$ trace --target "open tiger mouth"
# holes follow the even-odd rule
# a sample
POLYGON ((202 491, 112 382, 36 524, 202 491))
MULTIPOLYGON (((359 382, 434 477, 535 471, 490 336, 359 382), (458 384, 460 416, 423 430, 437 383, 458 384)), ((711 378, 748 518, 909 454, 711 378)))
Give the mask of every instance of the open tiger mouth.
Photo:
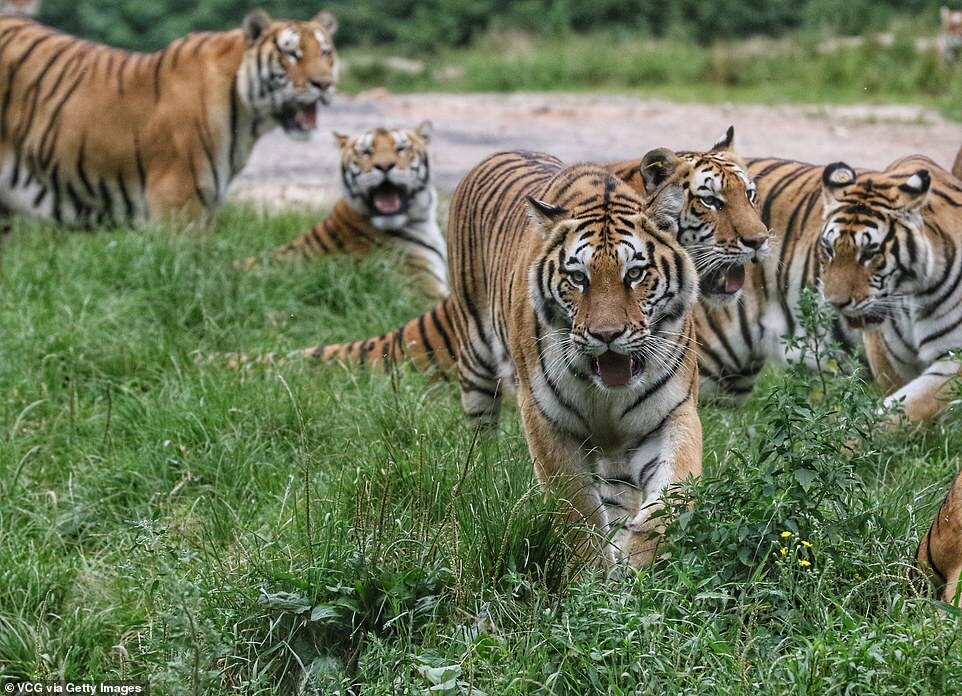
POLYGON ((642 363, 631 356, 610 351, 606 352, 594 357, 592 364, 594 374, 598 376, 604 385, 610 387, 619 387, 627 385, 631 379, 641 373, 644 367, 642 363))
POLYGON ((317 128, 317 101, 308 104, 296 103, 289 103, 282 108, 279 120, 285 132, 290 135, 304 135, 309 134, 317 128))
POLYGON ((722 267, 710 273, 702 278, 700 284, 701 293, 705 295, 720 296, 732 296, 742 289, 744 285, 746 274, 744 265, 734 265, 722 267))
POLYGON ((370 193, 369 198, 370 207, 379 215, 394 215, 402 213, 406 210, 408 203, 405 193, 402 189, 388 182, 384 182, 370 193))

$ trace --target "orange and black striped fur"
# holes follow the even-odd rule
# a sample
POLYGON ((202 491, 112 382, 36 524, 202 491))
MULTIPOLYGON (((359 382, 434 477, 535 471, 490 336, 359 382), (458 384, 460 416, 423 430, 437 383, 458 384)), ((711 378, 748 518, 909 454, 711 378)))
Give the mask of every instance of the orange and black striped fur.
POLYGON ((850 328, 862 331, 869 363, 877 382, 888 394, 886 407, 901 407, 911 421, 925 420, 939 413, 953 396, 953 388, 962 367, 957 355, 962 346, 962 182, 925 157, 916 155, 897 160, 881 172, 857 172, 843 162, 828 166, 824 173, 824 221, 820 233, 819 244, 823 268, 823 294, 838 309, 850 328))
POLYGON ((684 152, 677 155, 663 148, 650 152, 641 160, 631 160, 608 166, 612 171, 646 196, 669 177, 680 163, 688 164, 684 204, 678 222, 678 240, 693 259, 700 278, 700 299, 703 305, 714 307, 735 305, 740 300, 747 264, 762 261, 768 255, 770 233, 759 217, 756 186, 749 175, 745 161, 734 152, 734 129, 730 128, 707 152, 684 152))
POLYGON ((338 65, 331 38, 337 23, 324 11, 309 22, 273 21, 260 10, 246 15, 241 29, 226 32, 192 34, 153 54, 124 51, 84 41, 20 17, 0 16, 0 203, 6 210, 79 226, 142 222, 173 216, 187 220, 206 219, 222 203, 229 183, 243 167, 258 137, 280 124, 292 137, 307 137, 316 125, 316 105, 329 102, 337 77, 338 65))
MULTIPOLYGON (((677 239, 692 257, 700 276, 702 302, 705 306, 732 307, 741 302, 741 289, 748 263, 763 260, 769 251, 769 233, 759 216, 755 185, 746 172, 746 166, 733 149, 734 130, 730 128, 707 152, 675 154, 665 149, 654 149, 643 158, 605 166, 642 195, 649 195, 671 179, 683 186, 684 200, 678 221, 677 239)), ((444 302, 399 328, 376 338, 308 349, 304 355, 322 360, 379 365, 407 360, 421 369, 434 368, 449 376, 457 358, 452 349, 448 302, 444 302)), ((703 314, 699 307, 695 316, 703 314)))
POLYGON ((962 473, 954 481, 931 526, 920 542, 916 556, 919 566, 930 570, 936 581, 936 586, 942 600, 960 606, 960 587, 959 582, 962 571, 962 473))
POLYGON ((462 405, 468 417, 485 424, 497 423, 504 392, 516 394, 537 477, 547 487, 575 481, 574 507, 609 535, 608 562, 648 563, 654 556, 659 525, 650 519, 664 490, 681 479, 701 472, 701 430, 697 412, 697 369, 691 309, 697 297, 697 277, 691 261, 673 236, 682 200, 682 187, 670 181, 648 201, 604 168, 591 165, 564 166, 554 157, 525 151, 494 154, 470 171, 458 185, 451 203, 448 234, 452 293, 448 301, 462 405))
MULTIPOLYGON (((329 216, 305 234, 271 252, 269 257, 276 262, 299 258, 314 258, 333 253, 340 253, 363 257, 380 248, 392 249, 400 253, 420 288, 431 298, 440 299, 448 295, 446 243, 437 222, 437 195, 431 180, 427 147, 430 137, 430 123, 424 122, 416 128, 407 130, 378 128, 353 136, 335 134, 341 153, 340 173, 344 194, 336 203, 329 216)), ((255 257, 249 257, 240 263, 245 267, 256 266, 260 261, 255 257)))

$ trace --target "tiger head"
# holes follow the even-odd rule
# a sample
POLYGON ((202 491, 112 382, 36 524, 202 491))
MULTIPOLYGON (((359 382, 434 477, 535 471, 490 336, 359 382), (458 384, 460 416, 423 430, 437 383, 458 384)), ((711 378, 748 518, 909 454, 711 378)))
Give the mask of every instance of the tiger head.
POLYGON ((414 129, 397 129, 377 128, 352 136, 334 133, 341 152, 341 175, 346 197, 352 208, 370 220, 375 227, 386 230, 402 229, 412 220, 424 220, 433 212, 434 194, 430 182, 430 170, 427 148, 430 138, 431 125, 426 120, 414 129))
POLYGON ((924 222, 922 212, 931 184, 930 170, 900 167, 891 168, 883 172, 865 172, 858 174, 846 164, 839 162, 826 167, 822 178, 823 200, 823 225, 818 245, 823 297, 840 311, 850 328, 861 329, 880 324, 895 309, 902 305, 903 298, 917 290, 921 278, 927 277, 932 258, 932 251, 923 233, 924 222))
POLYGON ((642 161, 641 172, 646 190, 650 193, 671 177, 680 175, 679 165, 684 161, 691 165, 683 171, 686 181, 684 203, 679 219, 678 240, 692 257, 700 277, 700 295, 705 304, 726 305, 737 300, 745 280, 745 263, 763 261, 769 250, 769 230, 760 218, 755 184, 748 174, 746 164, 733 150, 734 130, 730 127, 708 152, 677 155, 669 150, 662 148, 649 152, 642 161))
POLYGON ((309 21, 272 20, 263 10, 254 10, 243 18, 243 32, 248 46, 238 72, 237 89, 241 100, 260 118, 266 118, 279 123, 287 134, 295 140, 307 140, 316 127, 317 103, 329 104, 338 78, 339 64, 332 40, 338 22, 330 12, 322 11, 309 21))
POLYGON ((541 322, 562 337, 564 355, 556 359, 601 389, 638 387, 646 382, 646 373, 664 371, 672 346, 677 346, 685 317, 697 298, 697 275, 690 259, 673 236, 683 197, 680 186, 669 186, 647 201, 620 180, 603 169, 587 165, 566 170, 552 182, 541 199, 527 198, 530 215, 541 236, 541 248, 529 274, 529 292, 541 322), (579 190, 588 192, 578 199, 579 190))

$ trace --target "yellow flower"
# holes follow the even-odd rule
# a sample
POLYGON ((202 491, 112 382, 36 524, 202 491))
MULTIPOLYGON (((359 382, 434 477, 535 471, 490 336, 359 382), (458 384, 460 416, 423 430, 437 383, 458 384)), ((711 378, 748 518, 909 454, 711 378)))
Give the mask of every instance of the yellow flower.
POLYGON ((780 550, 782 556, 783 556, 787 555, 788 551, 787 548, 783 547, 780 550))
POLYGON ((813 546, 812 545, 809 541, 803 540, 802 539, 800 543, 807 548, 811 548, 813 546))
POLYGON ((807 560, 803 559, 799 561, 799 565, 802 567, 806 567, 811 566, 811 563, 807 560))
POLYGON ((794 534, 793 533, 789 531, 784 531, 779 535, 783 538, 786 538, 790 537, 794 534))

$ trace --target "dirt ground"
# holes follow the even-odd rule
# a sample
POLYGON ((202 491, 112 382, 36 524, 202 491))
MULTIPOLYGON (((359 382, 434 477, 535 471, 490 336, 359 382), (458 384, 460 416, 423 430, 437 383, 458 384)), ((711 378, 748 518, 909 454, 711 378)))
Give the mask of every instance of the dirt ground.
POLYGON ((431 151, 435 182, 441 190, 450 193, 464 172, 487 155, 498 150, 522 148, 550 152, 569 162, 590 160, 606 161, 639 157, 653 147, 666 146, 675 149, 704 149, 733 124, 739 153, 751 156, 777 156, 818 163, 843 160, 855 166, 881 168, 899 156, 922 153, 948 168, 962 142, 962 124, 950 122, 931 109, 902 105, 868 106, 775 106, 686 104, 599 94, 435 94, 391 95, 380 90, 352 97, 339 96, 333 105, 319 113, 319 129, 310 143, 291 142, 279 129, 264 137, 255 148, 246 168, 233 184, 232 196, 274 208, 290 205, 327 206, 339 196, 337 149, 328 131, 355 133, 378 125, 412 126, 428 118, 435 128, 431 151))

